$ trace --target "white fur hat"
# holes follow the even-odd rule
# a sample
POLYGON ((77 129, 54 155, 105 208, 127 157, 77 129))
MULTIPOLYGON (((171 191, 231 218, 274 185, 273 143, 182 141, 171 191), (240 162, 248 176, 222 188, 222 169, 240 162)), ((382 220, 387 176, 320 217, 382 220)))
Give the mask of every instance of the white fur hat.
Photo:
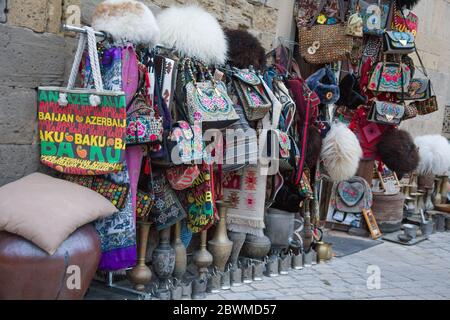
POLYGON ((163 46, 170 48, 175 48, 181 55, 189 57, 196 58, 209 65, 218 64, 224 64, 227 57, 227 41, 224 33, 220 25, 215 17, 200 7, 191 4, 191 6, 173 7, 164 10, 156 17, 161 31, 161 37, 160 41, 163 46))
POLYGON ((107 0, 102 2, 97 6, 92 18, 92 26, 95 30, 108 32, 112 36, 114 41, 129 41, 138 44, 138 43, 153 46, 159 42, 160 31, 153 14, 147 6, 140 2, 133 0, 107 0))
POLYGON ((417 169, 418 173, 423 175, 430 174, 442 175, 446 174, 449 170, 450 164, 450 146, 447 139, 445 137, 438 135, 427 135, 421 136, 415 138, 414 142, 419 149, 419 154, 420 158, 419 165, 417 169))
POLYGON ((321 157, 325 168, 332 180, 337 182, 349 179, 355 175, 359 166, 359 162, 363 154, 361 147, 357 138, 353 132, 342 123, 338 123, 333 125, 324 140, 321 153, 321 157))

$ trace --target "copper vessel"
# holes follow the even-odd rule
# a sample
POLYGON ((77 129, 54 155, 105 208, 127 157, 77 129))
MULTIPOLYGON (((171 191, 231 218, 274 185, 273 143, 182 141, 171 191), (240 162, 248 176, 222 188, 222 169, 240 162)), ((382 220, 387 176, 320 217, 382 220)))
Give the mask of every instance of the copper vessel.
POLYGON ((138 291, 145 291, 145 285, 149 283, 152 277, 152 273, 149 267, 145 264, 145 260, 147 248, 147 241, 151 224, 149 222, 137 221, 138 236, 137 240, 138 250, 138 257, 136 266, 126 273, 130 281, 134 285, 134 289, 138 291))
POLYGON ((324 262, 330 259, 331 259, 332 255, 331 245, 329 243, 321 242, 317 242, 315 246, 316 251, 317 255, 317 260, 319 263, 324 262))
POLYGON ((220 272, 225 272, 225 266, 232 252, 233 242, 230 241, 227 235, 226 224, 226 215, 228 208, 228 203, 218 200, 216 203, 219 213, 220 220, 215 231, 214 237, 208 243, 208 249, 211 253, 213 258, 213 264, 216 269, 220 272))
POLYGON ((174 239, 172 243, 172 246, 175 252, 175 265, 173 275, 176 279, 181 280, 186 271, 187 265, 187 260, 186 249, 183 243, 180 238, 181 230, 181 223, 179 220, 175 225, 174 239))
MULTIPOLYGON (((205 279, 208 273, 208 268, 213 262, 213 257, 206 247, 207 247, 207 231, 205 230, 201 232, 201 241, 199 250, 198 250, 194 253, 193 260, 198 269, 199 277, 205 279)), ((206 285, 205 288, 206 290, 206 285)))

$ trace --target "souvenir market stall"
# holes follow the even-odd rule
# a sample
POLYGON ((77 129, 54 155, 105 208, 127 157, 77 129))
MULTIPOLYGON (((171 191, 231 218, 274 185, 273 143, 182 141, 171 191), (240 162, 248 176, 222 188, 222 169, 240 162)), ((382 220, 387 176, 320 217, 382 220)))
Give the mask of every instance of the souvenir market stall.
POLYGON ((450 148, 445 138, 419 137, 414 141, 408 132, 399 129, 400 122, 437 111, 437 99, 415 43, 420 21, 412 10, 417 1, 394 0, 298 0, 295 12, 299 42, 279 38, 275 48, 267 53, 256 38, 244 30, 223 29, 215 17, 198 6, 183 6, 164 9, 156 17, 143 3, 132 0, 106 0, 98 5, 93 15, 91 27, 65 26, 66 30, 79 33, 79 42, 67 87, 39 87, 39 124, 41 143, 41 162, 50 167, 58 178, 94 191, 110 201, 115 208, 84 222, 93 222, 102 246, 96 278, 110 286, 148 297, 163 299, 202 299, 207 292, 217 292, 247 283, 327 261, 332 258, 332 244, 325 242, 326 228, 352 231, 376 239, 387 233, 396 232, 391 238, 407 244, 413 240, 399 232, 406 217, 410 225, 424 227, 421 236, 428 236, 427 224, 445 210, 450 148), (423 211, 438 210, 426 216, 423 211), (413 55, 420 64, 414 65, 413 55))

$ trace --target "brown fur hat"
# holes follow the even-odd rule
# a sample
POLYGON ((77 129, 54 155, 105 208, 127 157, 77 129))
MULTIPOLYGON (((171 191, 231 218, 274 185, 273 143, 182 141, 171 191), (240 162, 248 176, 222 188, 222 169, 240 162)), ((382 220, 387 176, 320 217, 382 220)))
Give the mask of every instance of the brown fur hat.
POLYGON ((225 33, 228 41, 229 48, 228 57, 231 65, 240 69, 245 69, 252 65, 257 70, 263 69, 266 64, 266 60, 265 51, 258 39, 247 31, 245 30, 237 30, 225 29, 225 33))
POLYGON ((400 177, 416 169, 419 163, 419 155, 418 150, 410 134, 404 130, 392 129, 385 132, 377 147, 382 161, 388 168, 396 172, 400 177))
POLYGON ((306 152, 305 161, 308 166, 308 168, 313 168, 316 166, 319 159, 322 147, 322 139, 320 131, 317 127, 311 125, 308 129, 307 145, 306 152))

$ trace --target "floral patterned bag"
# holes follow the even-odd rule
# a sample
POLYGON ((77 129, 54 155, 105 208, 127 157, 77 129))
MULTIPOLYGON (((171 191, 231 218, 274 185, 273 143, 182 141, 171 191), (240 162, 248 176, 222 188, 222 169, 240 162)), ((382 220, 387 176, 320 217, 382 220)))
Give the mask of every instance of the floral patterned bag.
MULTIPOLYGON (((186 83, 185 88, 185 110, 187 113, 190 124, 201 123, 203 130, 214 128, 219 129, 224 128, 239 120, 239 117, 235 111, 233 102, 228 95, 226 85, 221 81, 214 80, 212 74, 207 70, 209 80, 204 79, 204 81, 198 82, 194 73, 191 59, 185 59, 183 65, 184 71, 182 74, 184 77, 183 83, 186 83), (186 82, 186 73, 188 74, 190 81, 186 82)), ((201 65, 200 69, 208 69, 201 65)), ((203 75, 203 70, 200 70, 199 74, 203 75)))
POLYGON ((254 121, 262 119, 272 107, 272 104, 266 94, 260 78, 254 70, 246 69, 240 70, 234 67, 233 71, 234 83, 234 88, 239 98, 240 103, 243 107, 246 117, 250 121, 254 121))

